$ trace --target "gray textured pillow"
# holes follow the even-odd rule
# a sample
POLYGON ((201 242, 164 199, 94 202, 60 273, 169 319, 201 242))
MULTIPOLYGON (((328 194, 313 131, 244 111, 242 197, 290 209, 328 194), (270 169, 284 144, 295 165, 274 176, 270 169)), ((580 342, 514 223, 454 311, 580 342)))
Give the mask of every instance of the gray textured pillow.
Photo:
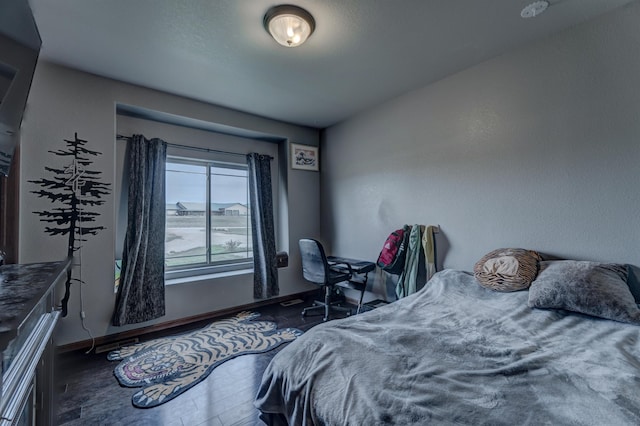
POLYGON ((627 270, 626 265, 597 263, 598 262, 564 260, 540 262, 540 271, 537 277, 530 286, 528 303, 530 307, 539 308, 556 308, 627 323, 640 324, 640 310, 633 297, 626 282, 627 278, 627 270))

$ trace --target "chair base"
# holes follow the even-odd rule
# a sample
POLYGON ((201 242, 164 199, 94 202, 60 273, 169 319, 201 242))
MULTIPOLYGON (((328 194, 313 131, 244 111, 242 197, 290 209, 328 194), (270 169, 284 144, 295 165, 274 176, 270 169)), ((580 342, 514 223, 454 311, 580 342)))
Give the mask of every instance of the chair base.
POLYGON ((351 308, 337 305, 341 302, 331 301, 332 286, 325 286, 325 301, 315 301, 311 307, 304 308, 302 312, 302 316, 305 316, 310 313, 314 313, 317 311, 321 311, 318 313, 323 313, 324 315, 323 321, 329 321, 331 312, 343 312, 347 313, 347 316, 350 316, 352 311, 351 308))
POLYGON ((352 312, 352 308, 340 306, 336 304, 331 304, 327 305, 323 302, 319 301, 314 301, 313 306, 308 307, 303 309, 302 316, 311 315, 315 315, 324 314, 323 321, 327 321, 330 319, 331 313, 336 311, 341 312, 347 313, 347 316, 350 316, 352 312))

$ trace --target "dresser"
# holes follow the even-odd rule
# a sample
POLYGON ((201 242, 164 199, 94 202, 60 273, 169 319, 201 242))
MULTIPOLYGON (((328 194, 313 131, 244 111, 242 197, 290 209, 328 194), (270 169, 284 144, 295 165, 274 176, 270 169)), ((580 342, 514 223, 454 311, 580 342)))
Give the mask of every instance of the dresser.
POLYGON ((54 372, 54 348, 52 336, 60 314, 55 308, 54 291, 57 285, 65 281, 67 272, 71 262, 70 258, 60 262, 53 262, 0 266, 0 361, 2 365, 0 404, 0 426, 27 425, 55 425, 55 409, 53 400, 54 372))

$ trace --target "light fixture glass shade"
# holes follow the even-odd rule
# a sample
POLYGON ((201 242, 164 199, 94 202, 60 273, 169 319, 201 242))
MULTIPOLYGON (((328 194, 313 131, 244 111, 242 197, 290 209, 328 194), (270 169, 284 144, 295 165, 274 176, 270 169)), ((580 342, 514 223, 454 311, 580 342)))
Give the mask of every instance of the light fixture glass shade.
POLYGON ((265 16, 263 24, 265 28, 278 43, 287 47, 295 47, 301 45, 313 32, 315 28, 315 22, 312 16, 305 10, 296 6, 288 5, 279 5, 268 10, 265 16))

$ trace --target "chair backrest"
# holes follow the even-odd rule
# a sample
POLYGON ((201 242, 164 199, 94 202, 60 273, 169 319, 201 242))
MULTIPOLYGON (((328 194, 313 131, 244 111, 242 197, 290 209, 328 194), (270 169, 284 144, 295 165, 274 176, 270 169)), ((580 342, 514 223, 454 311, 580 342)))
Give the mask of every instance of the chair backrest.
POLYGON ((327 284, 328 270, 328 262, 322 244, 316 240, 312 239, 302 239, 298 241, 301 255, 304 279, 316 284, 321 285, 327 284))

